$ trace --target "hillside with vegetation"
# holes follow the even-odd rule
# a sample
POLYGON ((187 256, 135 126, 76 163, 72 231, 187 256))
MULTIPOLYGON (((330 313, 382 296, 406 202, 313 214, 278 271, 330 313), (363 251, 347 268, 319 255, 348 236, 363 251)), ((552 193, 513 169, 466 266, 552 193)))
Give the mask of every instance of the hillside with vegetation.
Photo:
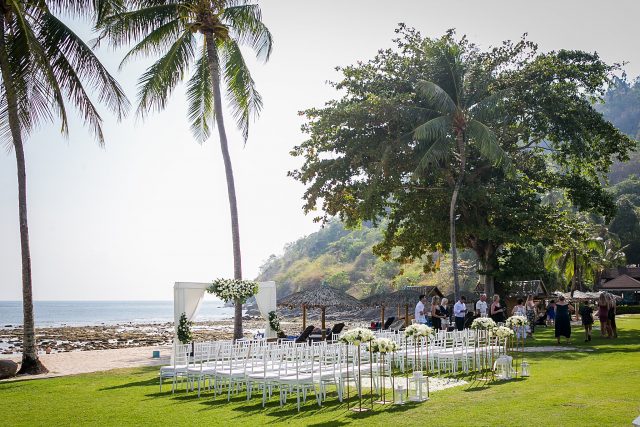
MULTIPOLYGON (((274 280, 278 285, 279 294, 283 295, 323 283, 344 290, 357 297, 367 296, 373 293, 415 285, 436 285, 446 294, 452 291, 452 272, 449 257, 444 257, 430 265, 427 258, 407 264, 384 260, 373 253, 373 247, 383 240, 382 227, 375 227, 370 223, 365 223, 355 230, 347 229, 339 220, 333 220, 318 231, 285 246, 282 256, 271 255, 261 267, 258 280, 274 280), (436 271, 425 273, 425 266, 430 270, 436 271)), ((464 290, 472 290, 477 283, 476 262, 471 252, 463 252, 461 266, 464 290)))

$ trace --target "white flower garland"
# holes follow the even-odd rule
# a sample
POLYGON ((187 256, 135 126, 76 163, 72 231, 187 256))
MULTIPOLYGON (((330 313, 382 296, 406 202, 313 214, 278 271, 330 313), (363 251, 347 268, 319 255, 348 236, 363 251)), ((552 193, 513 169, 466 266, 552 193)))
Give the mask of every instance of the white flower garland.
POLYGON ((527 326, 526 325, 528 324, 528 320, 525 316, 516 315, 509 317, 506 321, 506 326, 510 327, 510 328, 527 326))
POLYGON ((344 333, 340 339, 341 342, 358 346, 362 343, 373 341, 375 337, 372 331, 364 328, 356 328, 348 331, 344 333))
POLYGON ((497 326, 495 322, 495 321, 488 317, 480 317, 475 319, 474 319, 471 325, 471 329, 480 330, 489 330, 493 329, 497 326))
POLYGON ((434 334, 434 329, 426 325, 422 324, 412 324, 406 328, 404 333, 406 337, 425 337, 430 336, 434 334))
POLYGON ((397 351, 398 347, 396 342, 386 338, 379 338, 371 341, 371 348, 372 352, 377 353, 391 353, 397 351))
POLYGON ((214 294, 220 299, 225 302, 235 301, 238 300, 243 304, 250 297, 254 295, 258 292, 258 283, 250 280, 224 279, 218 279, 213 281, 212 285, 207 288, 207 292, 214 294))

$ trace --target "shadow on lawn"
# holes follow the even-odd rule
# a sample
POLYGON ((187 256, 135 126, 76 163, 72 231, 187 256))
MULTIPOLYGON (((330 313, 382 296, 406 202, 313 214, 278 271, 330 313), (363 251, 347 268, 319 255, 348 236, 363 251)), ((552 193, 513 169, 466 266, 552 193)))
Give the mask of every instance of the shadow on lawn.
MULTIPOLYGON (((295 397, 289 397, 285 406, 280 407, 275 396, 263 408, 261 399, 247 401, 244 394, 233 397, 228 403, 225 396, 219 396, 212 400, 212 394, 203 395, 201 405, 207 406, 201 410, 215 410, 221 405, 231 404, 235 406, 232 411, 238 413, 238 417, 246 417, 247 415, 259 413, 272 419, 267 423, 281 423, 288 420, 301 420, 327 413, 335 414, 342 409, 352 420, 363 420, 382 413, 399 413, 415 408, 418 404, 409 402, 401 406, 389 406, 374 405, 374 410, 360 413, 348 412, 346 400, 340 403, 336 396, 327 399, 322 406, 318 408, 314 395, 307 396, 307 403, 301 403, 300 413, 297 409, 295 397)), ((334 420, 326 422, 306 425, 323 426, 340 426, 348 423, 334 420)), ((358 405, 358 400, 356 396, 349 398, 349 407, 352 408, 358 405)), ((183 396, 172 399, 178 401, 192 401, 194 396, 183 396)), ((363 407, 370 407, 372 401, 363 399, 363 407)))

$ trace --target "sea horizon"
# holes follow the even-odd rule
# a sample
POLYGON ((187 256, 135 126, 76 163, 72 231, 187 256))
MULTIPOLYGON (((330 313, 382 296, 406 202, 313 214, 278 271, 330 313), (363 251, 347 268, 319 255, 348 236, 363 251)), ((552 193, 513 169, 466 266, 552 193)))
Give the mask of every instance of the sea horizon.
MULTIPOLYGON (((90 326, 126 324, 151 324, 173 322, 173 301, 169 300, 34 300, 35 327, 90 326)), ((215 299, 204 299, 194 321, 212 321, 232 318, 234 313, 233 307, 225 307, 222 301, 215 299)), ((17 327, 23 325, 22 300, 0 300, 0 328, 17 327)))

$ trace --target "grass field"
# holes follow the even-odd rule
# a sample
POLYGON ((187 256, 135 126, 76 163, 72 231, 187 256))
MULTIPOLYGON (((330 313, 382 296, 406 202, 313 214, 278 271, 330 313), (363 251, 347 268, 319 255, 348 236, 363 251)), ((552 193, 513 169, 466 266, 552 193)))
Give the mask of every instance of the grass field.
MULTIPOLYGON (((295 408, 295 399, 289 399, 289 404, 281 408, 276 397, 263 410, 259 396, 247 402, 244 395, 239 395, 229 402, 210 393, 198 399, 194 392, 187 395, 184 391, 171 395, 169 386, 159 393, 156 368, 130 369, 42 380, 30 380, 0 383, 0 425, 10 426, 27 425, 258 425, 285 423, 293 425, 336 426, 352 424, 398 426, 413 425, 460 426, 588 426, 630 426, 632 420, 640 415, 640 314, 618 317, 620 338, 613 340, 601 339, 597 330, 591 343, 584 343, 581 328, 573 328, 573 341, 578 351, 552 353, 548 352, 529 353, 526 357, 531 366, 532 376, 526 379, 492 383, 487 386, 475 383, 434 393, 427 403, 398 406, 377 406, 375 411, 361 414, 347 412, 346 405, 330 395, 323 408, 318 408, 313 398, 309 399, 299 414, 295 408)), ((541 328, 530 345, 555 345, 552 328, 541 328)))

